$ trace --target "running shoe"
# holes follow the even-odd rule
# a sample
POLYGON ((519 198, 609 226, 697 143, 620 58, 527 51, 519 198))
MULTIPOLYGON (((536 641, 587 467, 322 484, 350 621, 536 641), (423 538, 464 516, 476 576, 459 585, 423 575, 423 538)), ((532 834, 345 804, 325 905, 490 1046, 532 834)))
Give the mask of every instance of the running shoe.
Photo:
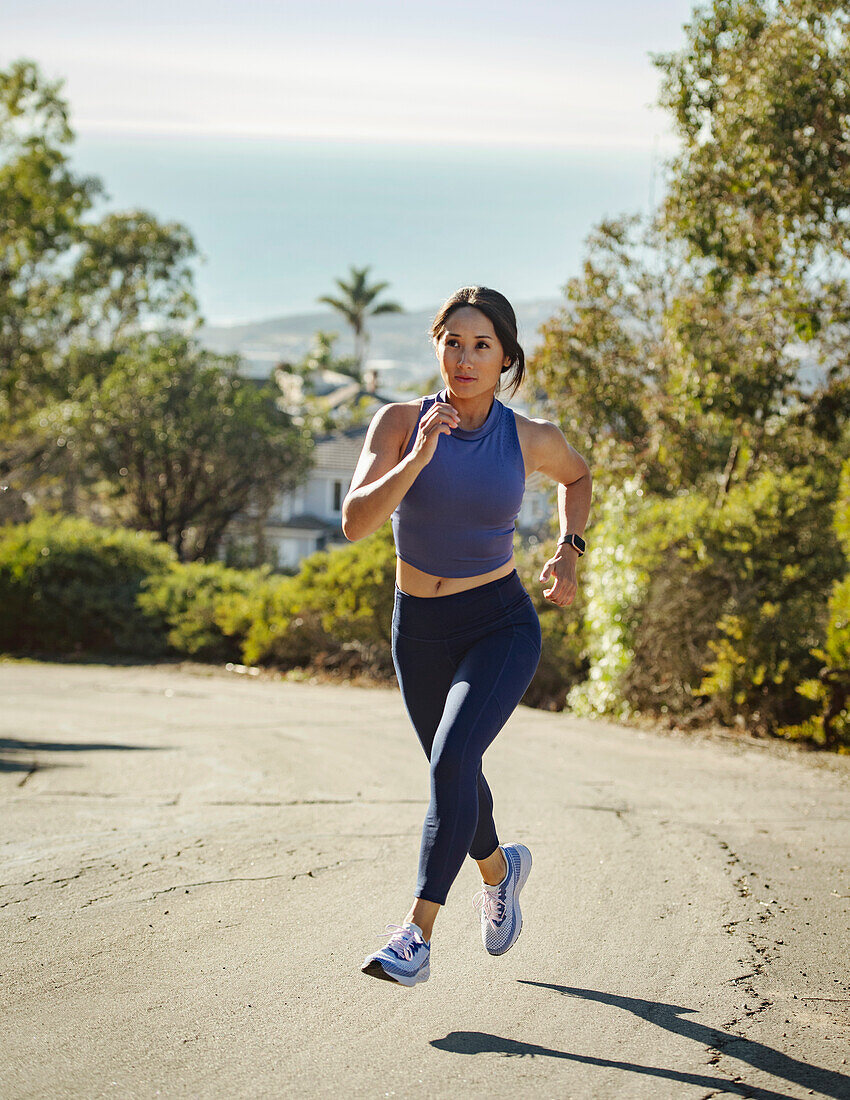
POLYGON ((504 881, 497 885, 482 884, 482 889, 473 900, 474 907, 480 911, 482 938, 486 950, 493 956, 500 956, 507 952, 516 941, 522 928, 522 918, 519 902, 519 895, 531 871, 532 859, 529 849, 521 844, 507 844, 501 846, 508 868, 504 881))
POLYGON ((392 933, 385 947, 367 957, 362 965, 361 970, 371 976, 398 983, 409 987, 421 982, 427 981, 430 976, 430 945, 426 943, 418 926, 412 923, 406 923, 402 926, 388 924, 385 930, 392 933))

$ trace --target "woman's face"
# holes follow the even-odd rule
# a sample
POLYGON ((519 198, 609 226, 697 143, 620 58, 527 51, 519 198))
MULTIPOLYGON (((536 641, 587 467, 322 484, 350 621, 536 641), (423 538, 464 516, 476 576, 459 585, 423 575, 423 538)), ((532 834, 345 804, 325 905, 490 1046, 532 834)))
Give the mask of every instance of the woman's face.
POLYGON ((484 313, 472 306, 462 306, 454 310, 447 319, 445 329, 435 343, 441 374, 448 390, 458 398, 467 399, 494 393, 503 367, 509 365, 510 361, 496 335, 492 323, 484 313))

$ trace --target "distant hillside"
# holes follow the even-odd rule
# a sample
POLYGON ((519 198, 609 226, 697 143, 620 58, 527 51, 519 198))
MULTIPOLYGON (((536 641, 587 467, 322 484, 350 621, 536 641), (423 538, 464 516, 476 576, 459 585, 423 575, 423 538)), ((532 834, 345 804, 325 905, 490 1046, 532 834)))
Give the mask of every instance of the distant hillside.
MULTIPOLYGON (((317 330, 338 332, 337 352, 341 355, 353 353, 353 339, 345 322, 332 311, 301 313, 243 325, 202 327, 199 334, 201 342, 212 350, 222 354, 237 353, 243 358, 246 374, 255 377, 266 376, 280 361, 295 362, 307 353, 317 330)), ((371 339, 368 360, 380 370, 386 371, 387 380, 394 386, 429 376, 436 370, 436 361, 427 335, 430 324, 439 306, 432 309, 378 316, 368 322, 371 339)), ((518 321, 520 341, 528 354, 539 342, 538 329, 562 304, 555 298, 514 303, 518 321)))

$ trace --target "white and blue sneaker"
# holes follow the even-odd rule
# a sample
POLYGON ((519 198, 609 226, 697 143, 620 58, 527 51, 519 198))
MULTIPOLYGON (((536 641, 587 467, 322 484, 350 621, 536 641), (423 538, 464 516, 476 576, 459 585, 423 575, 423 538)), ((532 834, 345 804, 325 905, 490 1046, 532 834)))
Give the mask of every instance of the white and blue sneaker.
POLYGON ((385 947, 367 957, 360 968, 365 974, 385 980, 396 982, 409 987, 421 982, 427 981, 430 976, 430 944, 425 942, 420 928, 415 924, 409 922, 401 926, 391 924, 386 926, 386 931, 393 933, 385 947))
POLYGON ((507 952, 516 941, 522 928, 522 916, 519 904, 519 895, 529 875, 533 863, 529 849, 521 844, 500 845, 507 864, 507 872, 503 881, 497 885, 482 884, 483 888, 473 899, 473 906, 480 911, 482 938, 486 950, 493 956, 500 956, 507 952))

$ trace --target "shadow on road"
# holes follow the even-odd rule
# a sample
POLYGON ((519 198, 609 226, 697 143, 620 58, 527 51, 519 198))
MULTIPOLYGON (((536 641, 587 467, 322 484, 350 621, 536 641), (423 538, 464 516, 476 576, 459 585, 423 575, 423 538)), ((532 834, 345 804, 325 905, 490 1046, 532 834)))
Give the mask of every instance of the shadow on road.
POLYGON ((137 751, 143 750, 148 751, 161 747, 112 743, 88 742, 63 742, 39 741, 2 737, 0 741, 0 772, 30 772, 44 770, 61 765, 48 763, 32 758, 34 753, 91 751, 106 750, 137 751))
MULTIPOLYGON (((710 1090, 736 1094, 755 1100, 796 1100, 790 1095, 731 1082, 726 1078, 682 1072, 663 1068, 576 1054, 534 1044, 517 1041, 481 1032, 450 1032, 444 1039, 432 1040, 430 1045, 438 1049, 463 1054, 497 1053, 507 1057, 548 1057, 567 1060, 574 1063, 605 1068, 619 1069, 624 1071, 703 1087, 710 1090)), ((839 1096, 838 1092, 829 1095, 839 1096)))
MULTIPOLYGON (((565 996, 594 1001, 627 1011, 671 1032, 693 1040, 704 1048, 718 1051, 771 1075, 839 1100, 845 1100, 850 1094, 850 1076, 799 1061, 763 1044, 698 1023, 682 1015, 695 1011, 685 1007, 579 988, 520 979, 520 984, 550 990, 565 996)), ((431 1041, 437 1048, 465 1054, 496 1052, 510 1056, 530 1055, 561 1058, 585 1064, 619 1068, 632 1072, 716 1088, 761 1100, 790 1100, 785 1094, 723 1079, 574 1054, 475 1032, 452 1032, 444 1039, 431 1041)))

